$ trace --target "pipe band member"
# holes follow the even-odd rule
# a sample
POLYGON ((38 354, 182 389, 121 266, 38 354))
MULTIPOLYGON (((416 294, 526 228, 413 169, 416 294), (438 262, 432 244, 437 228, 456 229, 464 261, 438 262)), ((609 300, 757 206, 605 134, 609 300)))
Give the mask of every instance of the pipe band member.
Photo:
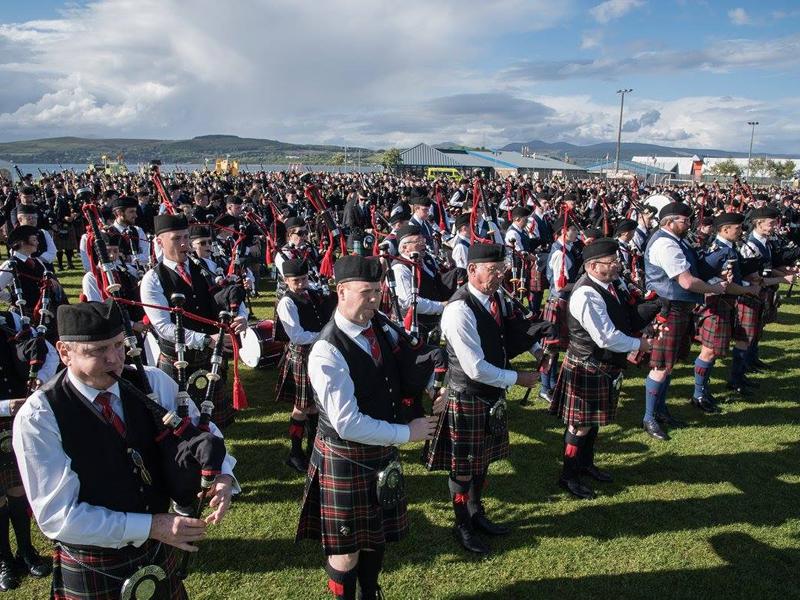
MULTIPOLYGON (((219 523, 229 508, 232 494, 240 490, 232 472, 236 461, 229 454, 209 493, 214 512, 204 520, 168 513, 170 502, 156 438, 156 427, 152 413, 138 397, 113 376, 136 382, 136 371, 123 370, 125 352, 122 316, 111 298, 104 303, 88 302, 59 307, 58 353, 66 368, 31 396, 19 410, 13 431, 13 446, 18 458, 20 473, 34 515, 43 533, 55 543, 51 597, 63 599, 118 599, 123 582, 141 566, 151 564, 161 567, 166 575, 163 598, 184 599, 187 593, 176 573, 179 558, 175 550, 197 551, 192 544, 205 538, 208 523, 219 523)), ((169 410, 176 410, 177 385, 165 374, 154 367, 145 367, 146 375, 160 404, 169 410)), ((190 401, 189 414, 194 423, 200 419, 196 406, 190 401)), ((220 436, 219 430, 211 424, 210 433, 220 436)))
POLYGON ((422 417, 403 424, 400 417, 403 396, 416 391, 403 389, 397 351, 404 352, 393 332, 387 333, 371 321, 380 303, 382 269, 379 260, 350 255, 338 259, 334 267, 338 305, 333 317, 323 329, 311 349, 308 360, 309 377, 319 413, 319 424, 308 473, 296 539, 319 539, 327 558, 325 568, 329 578, 328 587, 337 599, 354 599, 357 585, 361 588, 361 599, 379 598, 378 580, 386 544, 405 538, 409 529, 406 498, 402 485, 395 485, 396 494, 381 494, 387 483, 399 483, 397 475, 399 467, 397 445, 431 438, 435 425, 435 417, 422 417))

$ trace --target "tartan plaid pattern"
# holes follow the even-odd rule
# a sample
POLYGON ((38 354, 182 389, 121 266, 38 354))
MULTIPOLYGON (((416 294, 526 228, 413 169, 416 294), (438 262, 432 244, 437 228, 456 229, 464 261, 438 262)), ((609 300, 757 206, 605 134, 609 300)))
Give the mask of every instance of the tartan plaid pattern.
POLYGON ((452 392, 445 409, 440 416, 433 438, 426 445, 423 453, 425 466, 429 470, 443 470, 457 476, 482 476, 490 463, 506 458, 510 455, 509 437, 507 429, 501 433, 491 435, 487 431, 487 421, 490 405, 473 395, 463 392, 452 392))
POLYGON ((579 426, 606 426, 614 420, 618 402, 611 399, 611 384, 622 370, 593 360, 581 360, 573 356, 568 352, 563 362, 558 380, 552 394, 553 399, 549 411, 563 420, 565 424, 579 426))
POLYGON ((735 298, 712 296, 707 298, 705 305, 699 306, 696 310, 696 319, 695 323, 696 339, 701 345, 712 349, 717 356, 725 356, 728 351, 733 333, 733 305, 735 298))
POLYGON ((326 555, 345 554, 368 548, 377 549, 386 543, 399 541, 407 535, 409 527, 406 498, 391 510, 384 510, 377 501, 376 483, 378 474, 397 454, 393 447, 372 446, 341 440, 324 439, 318 435, 316 439, 308 470, 296 540, 307 539, 320 540, 326 555))
MULTIPOLYGON (((22 485, 16 459, 12 448, 9 456, 3 456, 3 463, 8 462, 0 466, 0 497, 4 496, 6 491, 12 488, 17 487, 22 485)), ((0 432, 10 432, 14 418, 8 417, 0 417, 0 432)))
POLYGON ((308 356, 312 345, 301 345, 289 344, 278 366, 278 376, 275 395, 275 402, 292 402, 295 408, 304 411, 315 406, 313 394, 308 374, 308 356))
POLYGON ((182 582, 177 576, 180 551, 164 544, 156 551, 157 542, 148 539, 140 548, 128 547, 117 550, 100 549, 92 550, 70 547, 64 548, 61 543, 56 543, 54 553, 51 592, 51 600, 119 600, 122 586, 125 580, 139 568, 150 564, 160 565, 168 576, 164 583, 168 588, 168 599, 173 600, 187 600, 188 596, 182 582))
POLYGON ((664 369, 671 368, 680 360, 685 358, 689 352, 692 340, 693 313, 691 304, 677 304, 673 302, 670 309, 666 325, 668 329, 661 338, 652 339, 652 348, 650 358, 650 368, 664 369))
POLYGON ((762 303, 760 299, 749 296, 739 296, 736 306, 736 315, 733 332, 733 340, 745 342, 749 345, 756 341, 760 334, 762 326, 761 318, 762 310, 762 303))
MULTIPOLYGON (((212 420, 218 428, 223 429, 234 422, 236 412, 233 408, 232 401, 227 384, 227 378, 228 360, 223 354, 223 361, 220 367, 221 378, 217 383, 214 398, 214 410, 212 414, 212 420)), ((203 351, 186 351, 186 358, 188 365, 185 370, 187 378, 198 369, 210 370, 211 348, 203 351)), ((176 378, 173 363, 177 358, 166 353, 162 347, 157 367, 174 379, 176 378)), ((205 398, 204 393, 200 390, 190 389, 190 395, 199 408, 200 405, 205 398)))
POLYGON ((558 331, 559 343, 550 346, 551 349, 566 350, 569 344, 569 335, 567 314, 568 306, 568 300, 564 299, 560 299, 551 295, 548 299, 543 310, 542 319, 547 322, 557 325, 558 331))
POLYGON ((530 292, 539 292, 544 291, 547 287, 547 279, 544 272, 539 272, 534 264, 530 272, 530 292))

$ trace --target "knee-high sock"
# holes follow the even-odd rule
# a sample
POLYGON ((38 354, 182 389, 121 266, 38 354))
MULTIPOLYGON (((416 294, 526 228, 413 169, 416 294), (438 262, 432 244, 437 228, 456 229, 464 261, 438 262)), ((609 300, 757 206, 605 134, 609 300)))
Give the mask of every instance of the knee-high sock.
POLYGON ((472 479, 469 491, 469 499, 467 504, 470 516, 483 512, 482 499, 482 494, 488 472, 488 465, 487 467, 480 476, 474 477, 472 479))
POLYGON ((583 446, 580 453, 579 460, 581 468, 587 468, 594 465, 594 449, 600 426, 594 425, 584 437, 583 446))
POLYGON ((334 568, 328 563, 326 563, 325 570, 328 575, 328 588, 333 594, 337 600, 355 600, 358 566, 348 571, 340 571, 334 568))
POLYGON ((643 420, 646 421, 652 421, 655 417, 656 410, 658 406, 662 386, 664 382, 659 382, 653 379, 648 376, 645 381, 645 412, 643 420))
POLYGON ((9 512, 7 504, 4 504, 0 509, 0 558, 11 558, 11 551, 9 537, 9 512))
POLYGON ((562 478, 566 480, 578 479, 580 473, 580 457, 584 441, 584 436, 579 436, 569 432, 568 427, 564 434, 564 450, 563 459, 562 478))
POLYGON ((694 376, 695 380, 693 396, 697 398, 704 396, 710 379, 710 373, 714 364, 714 360, 709 361, 705 361, 698 357, 694 364, 694 376))
POLYGON ((661 384, 659 397, 658 398, 658 403, 656 407, 656 413, 664 415, 669 414, 666 402, 668 390, 671 384, 672 374, 670 373, 666 378, 664 382, 661 384))
POLYGON ((757 338, 748 348, 746 352, 745 359, 745 368, 751 367, 754 361, 758 360, 758 355, 759 349, 758 347, 759 341, 757 338))
POLYGON ((15 497, 7 496, 9 517, 12 524, 17 542, 17 553, 23 555, 29 554, 33 549, 31 541, 30 524, 30 517, 28 511, 28 504, 25 496, 15 497))
POLYGON ((734 347, 732 351, 732 358, 733 356, 730 378, 730 383, 736 386, 741 385, 746 367, 746 355, 748 351, 734 347))
POLYGON ((307 455, 310 457, 313 450, 315 437, 317 432, 319 416, 317 412, 312 414, 307 415, 306 428, 307 455))
POLYGON ((377 598, 378 583, 379 575, 381 571, 386 547, 382 547, 371 551, 361 551, 359 554, 359 561, 357 567, 357 574, 360 591, 360 600, 372 600, 377 598))
POLYGON ((294 419, 296 418, 290 418, 289 434, 291 442, 291 454, 302 454, 302 443, 305 430, 305 421, 294 419))
POLYGON ((455 522, 457 526, 470 525, 471 521, 468 504, 470 498, 469 493, 471 485, 471 481, 462 481, 456 480, 451 477, 448 480, 448 485, 451 495, 455 517, 455 522))

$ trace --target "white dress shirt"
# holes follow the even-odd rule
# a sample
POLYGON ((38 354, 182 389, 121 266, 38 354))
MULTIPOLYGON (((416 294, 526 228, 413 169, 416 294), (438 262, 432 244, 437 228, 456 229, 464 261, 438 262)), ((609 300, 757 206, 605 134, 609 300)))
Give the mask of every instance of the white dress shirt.
MULTIPOLYGON (((567 274, 572 267, 573 261, 570 254, 573 244, 572 242, 565 243, 566 253, 560 248, 552 250, 549 257, 549 266, 553 275, 554 280, 550 285, 554 287, 554 291, 559 291, 563 288, 559 287, 558 282, 562 267, 562 263, 565 263, 564 270, 567 274)), ((567 281, 567 285, 571 282, 567 281)))
MULTIPOLYGON (((340 351, 326 340, 317 340, 312 347, 308 359, 309 378, 317 398, 335 431, 342 439, 370 445, 383 446, 402 444, 409 440, 410 430, 407 425, 395 424, 373 418, 360 411, 354 393, 354 385, 349 373, 349 367, 340 351)), ((336 325, 364 351, 364 360, 372 360, 368 341, 362 332, 367 328, 352 322, 340 314, 337 309, 334 314, 336 325)))
MULTIPOLYGON (((155 269, 151 269, 143 276, 140 287, 141 303, 162 306, 169 306, 169 302, 165 295, 157 273, 155 269)), ((159 337, 173 343, 175 339, 175 325, 171 320, 169 311, 145 307, 145 312, 149 319, 152 326, 159 337)), ((185 337, 187 348, 197 350, 203 349, 206 334, 190 329, 192 322, 188 317, 185 321, 185 337)), ((176 272, 177 263, 164 257, 161 262, 168 268, 176 272)), ((247 310, 243 303, 239 307, 238 316, 247 317, 247 310)), ((186 272, 191 273, 188 259, 184 264, 186 272)), ((199 315, 216 319, 216 315, 199 315)))
POLYGON ((319 336, 319 331, 315 332, 305 330, 300 323, 299 315, 297 307, 293 300, 285 294, 278 303, 276 308, 276 312, 291 343, 297 345, 306 345, 311 344, 316 341, 319 336))
MULTIPOLYGON (((573 290, 569 302, 569 312, 589 334, 593 341, 602 349, 606 349, 612 352, 622 352, 627 353, 639 349, 641 339, 629 336, 616 329, 609 316, 605 301, 599 292, 589 285, 583 285, 573 290)), ((607 289, 609 284, 601 282, 597 279, 587 274, 590 279, 600 286, 607 289)))
MULTIPOLYGON (((412 275, 410 266, 396 260, 391 267, 395 275, 397 297, 399 302, 400 307, 403 312, 407 311, 412 302, 412 275)), ((443 302, 433 300, 425 298, 418 294, 417 301, 417 314, 436 315, 441 314, 445 306, 443 302)), ((425 266, 423 261, 421 266, 429 276, 434 277, 434 274, 429 271, 425 266)))
POLYGON ((50 232, 46 230, 41 230, 45 239, 45 248, 37 248, 40 253, 39 258, 44 261, 52 265, 57 257, 57 250, 50 232))
POLYGON ((659 238, 651 243, 648 253, 649 262, 665 271, 669 279, 673 279, 682 273, 690 270, 691 266, 685 256, 680 243, 680 239, 668 230, 662 229, 667 235, 659 238))
MULTIPOLYGON (((11 272, 11 264, 10 260, 5 260, 0 267, 0 289, 4 289, 7 287, 12 285, 13 281, 13 275, 11 272)), ((10 256, 15 257, 21 262, 25 262, 31 257, 18 251, 12 251, 10 256)), ((33 261, 38 261, 38 258, 33 257, 33 261)), ((11 296, 10 295, 2 299, 5 300, 11 296)))
MULTIPOLYGON (((13 429, 13 446, 17 457, 20 473, 32 510, 42 532, 50 539, 56 539, 67 544, 88 545, 109 548, 121 548, 127 545, 139 546, 148 539, 152 518, 151 514, 117 512, 100 506, 95 506, 79 501, 80 482, 78 476, 71 468, 71 460, 63 449, 60 431, 53 411, 43 392, 37 391, 29 397, 15 418, 13 429)), ((177 384, 166 374, 153 367, 145 367, 147 376, 160 404, 169 410, 176 410, 177 384)), ((102 413, 102 409, 94 403, 97 395, 103 391, 113 394, 110 404, 115 413, 125 422, 118 382, 106 390, 99 390, 86 386, 68 371, 67 376, 76 389, 102 413)), ((232 476, 236 460, 228 453, 223 464, 222 473, 232 476)), ((196 424, 199 419, 199 410, 190 400, 189 411, 192 422, 196 424)), ((212 434, 223 437, 212 423, 209 428, 212 434)), ((234 493, 238 493, 240 488, 234 477, 234 493)))
MULTIPOLYGON (((150 254, 150 243, 142 228, 138 226, 133 226, 137 233, 138 239, 138 247, 136 250, 136 258, 142 266, 146 266, 149 262, 150 254)), ((120 234, 124 234, 127 232, 128 226, 115 222, 113 226, 120 234)), ((125 248, 125 249, 127 255, 129 248, 125 248)))
MULTIPOLYGON (((445 308, 442 316, 441 327, 442 333, 452 347, 464 372, 470 379, 478 381, 486 385, 505 389, 515 384, 517 379, 517 373, 512 370, 503 369, 486 361, 477 329, 475 315, 464 300, 449 302, 445 308)), ((479 301, 488 312, 490 308, 490 297, 482 293, 468 283, 469 292, 479 301)))
MULTIPOLYGON (((104 302, 95 276, 93 272, 89 271, 82 277, 82 292, 87 301, 93 301, 104 302)), ((135 267, 129 264, 125 264, 125 268, 130 275, 138 278, 138 274, 135 267)), ((118 267, 122 264, 118 262, 114 265, 118 267)))
POLYGON ((455 266, 465 269, 467 268, 468 260, 468 255, 469 245, 462 244, 457 240, 464 240, 469 244, 469 238, 459 233, 451 251, 451 257, 455 266))

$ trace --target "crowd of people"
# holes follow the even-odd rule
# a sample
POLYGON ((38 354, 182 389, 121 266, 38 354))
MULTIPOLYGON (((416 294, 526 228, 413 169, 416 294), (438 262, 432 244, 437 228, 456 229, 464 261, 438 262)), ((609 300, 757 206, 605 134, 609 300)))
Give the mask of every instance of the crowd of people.
POLYGON ((486 556, 492 551, 488 539, 508 534, 510 526, 491 519, 482 501, 491 463, 509 457, 508 390, 516 385, 527 389, 520 403, 529 404, 532 391, 564 425, 563 464, 556 481, 569 495, 586 500, 596 494, 587 481, 610 482, 614 475, 594 463, 599 429, 614 421, 626 368, 648 369, 644 389, 627 395, 641 397, 642 434, 666 443, 672 430, 687 426, 669 412, 671 375, 698 342, 691 405, 714 414, 726 399, 752 400, 758 385, 747 374, 771 369, 759 356, 759 342, 778 313, 780 284, 793 284, 800 262, 800 195, 775 187, 753 190, 744 182, 647 186, 633 180, 469 176, 431 180, 412 174, 261 172, 220 175, 206 171, 161 173, 157 164, 139 175, 65 171, 2 181, 0 219, 9 255, 0 267, 0 290, 9 310, 0 314, 0 370, 5 387, 0 402, 0 591, 17 588, 25 576, 51 577, 53 599, 184 598, 189 556, 212 524, 220 523, 241 487, 221 436, 248 402, 238 376, 239 362, 277 370, 277 387, 251 392, 287 405, 289 448, 285 466, 306 475, 296 536, 322 544, 329 589, 335 598, 382 598, 379 581, 386 545, 409 534, 406 490, 397 446, 424 441, 424 467, 441 473, 452 502, 454 538, 463 551, 486 556), (29 510, 55 548, 52 562, 39 555, 31 542, 29 510), (77 265, 84 269, 80 298, 67 298, 58 274, 77 265), (711 386, 711 370, 730 350, 732 358, 725 392, 711 386), (274 318, 256 318, 252 298, 275 293, 274 318), (9 523, 15 532, 16 553, 11 551, 9 523))

